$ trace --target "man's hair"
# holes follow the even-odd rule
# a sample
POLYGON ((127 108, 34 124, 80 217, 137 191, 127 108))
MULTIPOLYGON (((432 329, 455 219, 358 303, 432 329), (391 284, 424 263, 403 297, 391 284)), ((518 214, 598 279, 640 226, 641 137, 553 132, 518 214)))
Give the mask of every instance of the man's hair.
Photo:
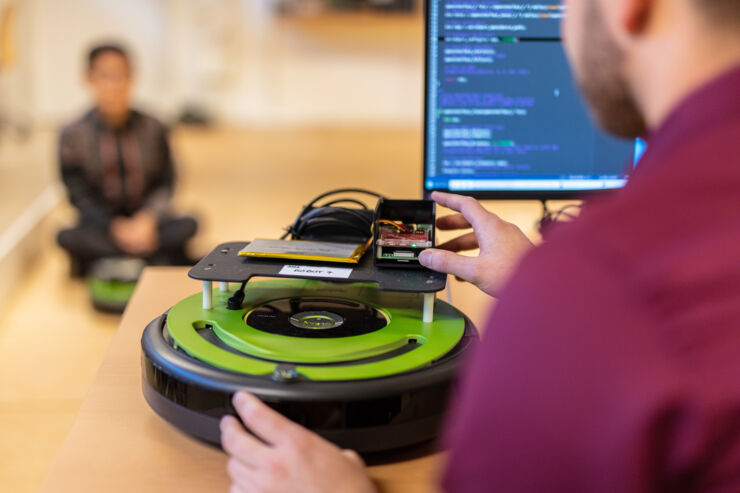
POLYGON ((96 60, 101 56, 108 53, 111 53, 119 55, 124 58, 128 65, 131 66, 131 58, 127 49, 123 45, 116 43, 106 43, 100 44, 94 46, 89 50, 87 58, 87 69, 90 70, 92 69, 96 60))
POLYGON ((711 20, 724 25, 731 24, 740 25, 740 1, 736 0, 692 0, 698 9, 704 12, 711 20))

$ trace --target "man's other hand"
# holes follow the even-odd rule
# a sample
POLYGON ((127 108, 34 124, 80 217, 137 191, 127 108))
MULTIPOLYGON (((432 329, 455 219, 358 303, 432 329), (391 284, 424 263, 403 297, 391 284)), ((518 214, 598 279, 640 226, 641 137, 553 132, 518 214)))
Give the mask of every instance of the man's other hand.
POLYGON ((438 192, 434 192, 431 198, 441 205, 458 213, 437 219, 437 227, 441 230, 463 230, 472 228, 474 230, 439 245, 434 249, 428 249, 421 253, 419 259, 421 264, 433 270, 450 274, 474 284, 480 289, 490 295, 496 297, 517 266, 522 257, 534 246, 518 227, 505 221, 483 208, 479 202, 470 197, 438 192), (475 257, 461 255, 457 252, 466 251, 480 249, 479 255, 475 257))
POLYGON ((110 230, 111 236, 121 250, 128 254, 136 256, 146 256, 156 251, 159 246, 159 239, 157 221, 154 215, 146 211, 141 211, 130 218, 119 216, 113 219, 110 230))
POLYGON ((377 491, 365 471, 363 461, 355 452, 341 449, 284 417, 250 394, 239 392, 234 396, 233 404, 242 420, 252 433, 247 432, 240 422, 233 416, 225 416, 221 421, 221 442, 224 449, 230 456, 227 467, 228 473, 232 479, 231 493, 369 493, 377 491))

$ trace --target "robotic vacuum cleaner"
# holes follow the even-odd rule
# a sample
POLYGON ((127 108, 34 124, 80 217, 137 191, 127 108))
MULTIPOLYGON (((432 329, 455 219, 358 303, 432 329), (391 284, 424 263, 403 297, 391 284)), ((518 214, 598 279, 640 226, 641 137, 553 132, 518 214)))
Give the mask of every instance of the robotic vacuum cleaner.
POLYGON ((227 300, 235 291, 213 291, 213 309, 203 310, 199 293, 184 299, 148 325, 142 336, 143 393, 148 403, 161 417, 192 436, 216 444, 220 442, 219 419, 226 414, 236 414, 230 401, 234 393, 240 390, 251 392, 282 414, 340 446, 367 453, 407 446, 435 438, 445 411, 451 384, 463 358, 478 338, 475 327, 461 312, 441 300, 435 302, 433 323, 423 323, 420 310, 420 294, 379 291, 374 284, 338 284, 312 280, 282 279, 249 282, 241 310, 227 310, 227 300))
POLYGON ((100 311, 114 313, 122 313, 131 297, 142 271, 146 265, 144 260, 128 258, 107 258, 97 261, 92 265, 90 274, 87 279, 87 284, 90 298, 94 308, 100 311))

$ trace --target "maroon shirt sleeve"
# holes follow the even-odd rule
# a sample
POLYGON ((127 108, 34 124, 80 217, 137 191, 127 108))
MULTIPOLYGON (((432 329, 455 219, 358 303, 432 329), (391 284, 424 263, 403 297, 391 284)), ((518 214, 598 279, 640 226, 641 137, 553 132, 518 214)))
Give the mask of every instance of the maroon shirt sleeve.
POLYGON ((483 492, 525 493, 630 492, 656 491, 668 481, 662 473, 669 465, 674 429, 683 417, 681 390, 642 311, 638 300, 631 299, 629 290, 620 285, 619 272, 613 271, 592 245, 561 243, 541 247, 527 257, 505 291, 492 316, 481 345, 467 369, 454 410, 448 420, 446 444, 452 450, 443 482, 444 491, 464 493, 483 492))

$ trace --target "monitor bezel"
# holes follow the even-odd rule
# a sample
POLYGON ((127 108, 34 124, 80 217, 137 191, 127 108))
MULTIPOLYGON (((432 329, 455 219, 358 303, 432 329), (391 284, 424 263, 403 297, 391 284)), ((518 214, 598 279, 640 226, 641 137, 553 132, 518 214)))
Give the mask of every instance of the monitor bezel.
POLYGON ((423 4, 424 18, 424 88, 423 92, 424 98, 423 106, 424 110, 423 128, 423 173, 422 194, 423 198, 429 198, 432 192, 437 191, 468 196, 483 200, 570 200, 583 198, 587 196, 604 193, 621 189, 621 187, 615 188, 582 189, 570 190, 536 190, 532 189, 526 190, 453 190, 437 188, 431 189, 427 188, 429 123, 429 77, 430 28, 430 2, 441 0, 424 0, 423 4))

